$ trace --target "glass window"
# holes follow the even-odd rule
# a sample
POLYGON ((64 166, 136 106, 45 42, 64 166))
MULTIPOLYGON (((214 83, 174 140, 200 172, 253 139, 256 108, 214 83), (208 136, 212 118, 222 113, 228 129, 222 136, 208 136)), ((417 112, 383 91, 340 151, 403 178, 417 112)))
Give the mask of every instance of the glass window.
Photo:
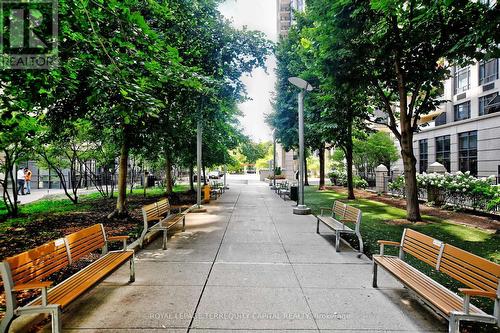
POLYGON ((493 59, 488 61, 484 61, 479 64, 479 85, 482 85, 493 81, 498 79, 498 59, 493 59))
POLYGON ((499 93, 494 93, 492 94, 480 97, 479 98, 479 116, 487 114, 486 110, 485 112, 485 108, 498 94, 499 93))
POLYGON ((468 132, 458 134, 459 148, 459 170, 463 172, 470 171, 471 175, 477 176, 477 131, 472 131, 468 132))
POLYGON ((428 143, 427 139, 421 139, 423 140, 419 140, 419 172, 422 173, 427 171, 428 163, 428 143))
POLYGON ((448 172, 450 171, 450 135, 446 135, 444 136, 436 137, 436 161, 444 165, 448 172))
POLYGON ((470 118, 470 101, 467 101, 467 102, 459 104, 454 106, 454 109, 455 121, 457 121, 470 118))
POLYGON ((469 66, 461 68, 455 66, 454 85, 455 94, 457 94, 465 91, 469 89, 470 85, 469 84, 470 73, 469 66))

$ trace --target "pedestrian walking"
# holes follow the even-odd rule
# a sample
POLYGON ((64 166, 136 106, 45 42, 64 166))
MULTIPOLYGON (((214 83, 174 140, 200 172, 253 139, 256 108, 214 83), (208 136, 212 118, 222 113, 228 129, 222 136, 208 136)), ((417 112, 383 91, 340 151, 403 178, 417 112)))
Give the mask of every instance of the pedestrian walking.
POLYGON ((18 189, 17 193, 18 195, 20 194, 25 195, 24 187, 25 183, 25 173, 23 168, 22 168, 17 171, 17 179, 18 189))
POLYGON ((32 172, 29 168, 25 168, 24 171, 25 180, 26 194, 30 194, 31 190, 31 184, 32 172))

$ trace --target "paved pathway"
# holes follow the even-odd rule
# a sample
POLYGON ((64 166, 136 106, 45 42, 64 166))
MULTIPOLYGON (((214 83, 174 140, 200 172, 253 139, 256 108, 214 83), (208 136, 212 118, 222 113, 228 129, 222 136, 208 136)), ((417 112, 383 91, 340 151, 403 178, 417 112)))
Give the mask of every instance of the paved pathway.
POLYGON ((265 184, 250 181, 249 185, 235 185, 220 199, 207 207, 208 213, 188 215, 186 233, 177 230, 169 241, 167 251, 161 251, 159 239, 137 255, 135 284, 127 284, 128 268, 126 264, 71 307, 63 317, 64 331, 75 332, 228 332, 232 331, 313 332, 421 332, 442 331, 447 327, 410 299, 404 289, 380 271, 379 289, 371 288, 371 264, 367 258, 359 259, 345 244, 340 253, 336 253, 333 246, 333 236, 316 235, 314 216, 293 216, 290 202, 279 199, 265 184))

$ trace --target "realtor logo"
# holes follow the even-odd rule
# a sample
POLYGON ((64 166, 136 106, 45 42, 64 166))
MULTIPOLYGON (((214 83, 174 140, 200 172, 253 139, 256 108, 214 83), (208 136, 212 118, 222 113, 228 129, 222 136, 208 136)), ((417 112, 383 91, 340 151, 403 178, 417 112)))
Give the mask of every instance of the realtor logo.
POLYGON ((57 67, 58 63, 58 11, 57 0, 0 0, 0 69, 48 69, 57 67))

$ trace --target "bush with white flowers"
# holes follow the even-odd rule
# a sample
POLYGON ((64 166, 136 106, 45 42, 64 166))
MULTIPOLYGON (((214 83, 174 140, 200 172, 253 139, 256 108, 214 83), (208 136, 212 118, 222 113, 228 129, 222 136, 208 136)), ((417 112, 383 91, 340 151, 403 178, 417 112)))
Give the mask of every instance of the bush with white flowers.
MULTIPOLYGON (((443 199, 443 202, 460 208, 471 207, 475 209, 488 210, 495 210, 500 203, 500 187, 494 184, 495 180, 495 176, 491 176, 487 178, 477 178, 471 175, 468 171, 464 173, 460 171, 453 174, 449 173, 442 174, 434 173, 429 174, 425 173, 417 175, 417 185, 420 190, 438 190, 443 199)), ((404 190, 404 177, 400 176, 389 184, 389 189, 399 192, 404 190)))

